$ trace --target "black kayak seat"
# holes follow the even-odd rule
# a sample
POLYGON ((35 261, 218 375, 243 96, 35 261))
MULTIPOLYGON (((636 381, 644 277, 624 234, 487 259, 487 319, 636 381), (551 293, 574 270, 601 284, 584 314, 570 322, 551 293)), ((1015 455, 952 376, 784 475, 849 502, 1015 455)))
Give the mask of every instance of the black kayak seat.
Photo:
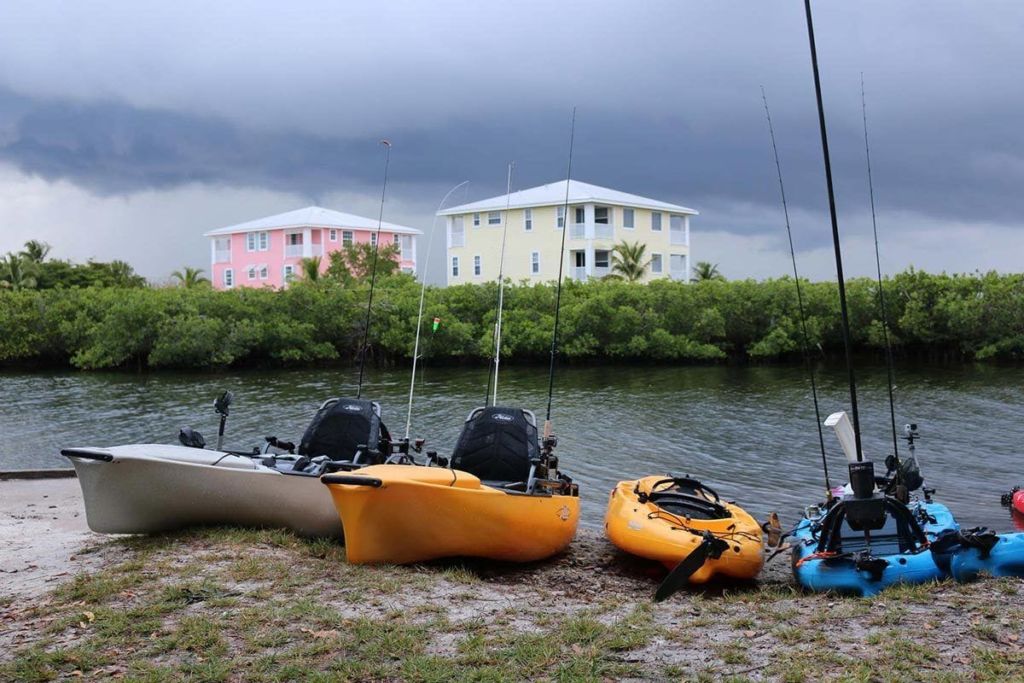
MULTIPOLYGON (((350 461, 355 457, 360 445, 386 454, 390 436, 381 420, 380 403, 362 399, 332 398, 323 402, 302 437, 297 450, 300 456, 316 457, 323 454, 333 461, 350 461)), ((365 464, 374 464, 367 460, 365 464)))
POLYGON ((531 471, 531 462, 541 456, 536 419, 531 411, 520 408, 493 406, 477 408, 469 414, 453 451, 450 462, 452 468, 470 473, 489 485, 500 487, 528 481, 531 471))

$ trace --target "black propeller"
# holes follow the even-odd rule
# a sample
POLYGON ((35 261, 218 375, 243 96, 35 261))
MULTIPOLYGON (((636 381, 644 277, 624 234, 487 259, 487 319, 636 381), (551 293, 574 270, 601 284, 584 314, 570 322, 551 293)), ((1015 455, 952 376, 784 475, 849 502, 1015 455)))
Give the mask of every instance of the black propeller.
POLYGON ((704 565, 708 559, 717 559, 728 547, 728 543, 705 530, 703 534, 703 540, 691 553, 678 563, 663 581, 656 591, 654 599, 657 602, 663 601, 682 588, 688 583, 690 577, 704 565))

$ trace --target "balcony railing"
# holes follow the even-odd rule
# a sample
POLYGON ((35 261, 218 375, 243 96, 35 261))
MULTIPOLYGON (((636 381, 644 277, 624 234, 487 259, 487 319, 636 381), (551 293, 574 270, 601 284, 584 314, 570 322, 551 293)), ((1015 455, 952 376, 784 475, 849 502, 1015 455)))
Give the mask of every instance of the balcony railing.
POLYGON ((297 245, 289 244, 285 246, 285 256, 289 258, 301 257, 303 254, 303 245, 299 244, 297 245))
POLYGON ((613 238, 613 233, 614 229, 612 223, 595 223, 595 238, 600 239, 609 239, 613 238))
POLYGON ((571 224, 570 233, 570 238, 575 239, 583 239, 585 236, 585 223, 575 223, 571 224))
POLYGON ((587 278, 586 267, 574 267, 572 270, 572 277, 577 280, 584 280, 587 278))
POLYGON ((611 268, 607 266, 603 267, 595 266, 592 273, 591 277, 598 279, 610 274, 611 272, 611 268))
POLYGON ((215 263, 229 263, 231 260, 231 254, 230 250, 217 250, 214 254, 214 259, 215 263))

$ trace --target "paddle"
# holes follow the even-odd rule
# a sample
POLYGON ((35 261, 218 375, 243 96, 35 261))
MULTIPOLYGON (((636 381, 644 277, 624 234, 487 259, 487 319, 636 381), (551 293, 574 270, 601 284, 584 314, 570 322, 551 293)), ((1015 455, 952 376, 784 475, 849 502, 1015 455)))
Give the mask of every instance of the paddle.
POLYGON ((671 571, 658 588, 655 594, 654 601, 659 602, 664 600, 685 586, 691 576, 705 564, 708 559, 716 559, 729 545, 706 530, 703 535, 704 540, 671 571))

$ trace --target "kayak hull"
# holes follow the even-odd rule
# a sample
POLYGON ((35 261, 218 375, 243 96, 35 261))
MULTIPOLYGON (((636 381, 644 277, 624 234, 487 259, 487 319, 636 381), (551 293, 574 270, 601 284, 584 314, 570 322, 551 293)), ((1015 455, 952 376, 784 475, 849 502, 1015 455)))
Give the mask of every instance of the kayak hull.
POLYGON ((223 525, 289 529, 302 536, 341 538, 342 526, 330 498, 324 491, 317 477, 286 474, 264 466, 254 459, 215 451, 160 444, 138 444, 105 448, 66 449, 65 453, 74 465, 82 489, 88 526, 98 533, 135 534, 160 533, 194 526, 223 525))
POLYGON ((564 550, 574 537, 579 521, 579 497, 562 495, 530 495, 506 491, 486 485, 474 476, 460 470, 402 465, 375 465, 343 478, 347 481, 365 481, 364 485, 332 483, 324 479, 344 528, 348 561, 354 563, 383 563, 404 564, 449 557, 474 557, 513 562, 531 562, 547 558, 564 550))
POLYGON ((662 563, 670 570, 693 551, 704 539, 698 533, 708 531, 727 540, 729 546, 718 559, 710 559, 688 579, 690 584, 703 584, 715 578, 728 578, 746 580, 754 579, 764 565, 762 531, 756 520, 740 507, 730 503, 724 503, 732 517, 721 519, 683 519, 669 514, 650 501, 641 503, 635 490, 649 491, 652 485, 665 477, 652 476, 636 480, 619 482, 610 494, 605 520, 606 534, 611 542, 625 552, 662 563), (680 527, 682 523, 697 533, 691 533, 680 527))
POLYGON ((966 582, 975 580, 983 575, 998 577, 1024 577, 1024 533, 999 534, 998 540, 987 554, 976 548, 962 548, 953 554, 950 560, 950 573, 956 581, 966 582))
MULTIPOLYGON (((802 519, 792 534, 793 543, 792 558, 794 575, 798 583, 807 590, 818 592, 833 592, 863 596, 874 595, 888 587, 899 583, 922 583, 943 579, 949 574, 937 563, 933 553, 926 549, 916 553, 896 553, 875 555, 888 562, 879 575, 857 568, 852 558, 814 558, 817 542, 812 533, 812 527, 821 517, 802 519)), ((916 502, 908 506, 922 520, 921 526, 929 542, 933 541, 943 531, 960 529, 947 506, 932 502, 916 502)))

